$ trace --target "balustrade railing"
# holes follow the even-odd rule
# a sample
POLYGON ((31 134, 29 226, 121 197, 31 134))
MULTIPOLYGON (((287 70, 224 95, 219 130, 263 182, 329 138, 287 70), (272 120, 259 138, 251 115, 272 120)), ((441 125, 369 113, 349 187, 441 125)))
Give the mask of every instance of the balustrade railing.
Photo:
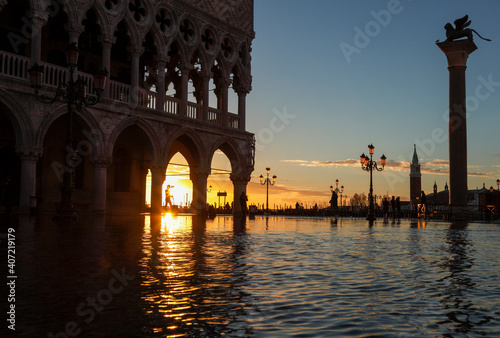
POLYGON ((179 98, 168 96, 166 96, 165 101, 165 112, 178 115, 179 113, 179 106, 181 101, 179 98))
POLYGON ((202 106, 201 105, 196 103, 188 102, 187 107, 187 117, 195 119, 197 119, 202 110, 202 106))
POLYGON ((128 103, 130 100, 130 85, 127 85, 119 82, 113 81, 109 81, 109 97, 110 99, 128 103))
POLYGON ((153 109, 157 108, 156 107, 157 93, 144 89, 139 89, 138 94, 138 104, 143 107, 153 109))
MULTIPOLYGON (((29 57, 22 56, 3 51, 0 51, 0 75, 20 79, 29 82, 29 75, 28 70, 31 65, 29 57)), ((66 67, 59 66, 44 62, 40 62, 44 69, 44 73, 42 81, 43 86, 55 88, 68 81, 69 71, 66 67)), ((227 126, 234 128, 239 128, 239 115, 224 112, 214 108, 208 108, 208 122, 224 126, 227 122, 227 126)), ((130 85, 121 83, 116 81, 109 81, 109 97, 110 99, 127 103, 131 102, 130 98, 131 92, 130 85)), ((149 109, 155 109, 157 101, 157 93, 149 91, 145 89, 140 89, 137 93, 139 105, 149 109)), ((170 96, 165 96, 164 111, 169 114, 180 115, 181 99, 170 96)), ((194 119, 200 119, 203 110, 202 105, 188 101, 187 106, 187 117, 194 119)), ((93 76, 87 73, 78 72, 78 76, 86 82, 87 86, 87 94, 93 95, 93 76)))
POLYGON ((17 55, 2 51, 0 51, 0 74, 12 77, 27 79, 29 79, 29 76, 27 70, 30 64, 30 58, 17 55))

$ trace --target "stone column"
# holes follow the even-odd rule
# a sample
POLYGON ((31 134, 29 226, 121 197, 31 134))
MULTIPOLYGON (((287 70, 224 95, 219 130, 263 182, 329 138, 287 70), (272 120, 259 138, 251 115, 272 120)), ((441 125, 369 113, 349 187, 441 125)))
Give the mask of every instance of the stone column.
POLYGON ((102 68, 107 70, 108 72, 106 81, 106 85, 103 94, 102 92, 102 97, 109 98, 110 76, 111 66, 111 49, 113 45, 116 41, 116 37, 112 37, 105 35, 101 35, 100 37, 102 49, 102 68))
POLYGON ((42 27, 47 23, 48 19, 48 13, 44 11, 36 10, 32 10, 30 14, 30 20, 32 25, 31 30, 31 64, 40 64, 41 60, 41 49, 42 31, 42 27))
POLYGON ((43 148, 33 147, 21 147, 16 148, 17 153, 21 160, 21 174, 20 178, 21 182, 20 190, 19 211, 22 213, 26 213, 30 211, 30 199, 32 196, 36 196, 36 164, 39 158, 42 156, 43 148))
POLYGON ((162 190, 163 184, 165 180, 166 170, 166 166, 158 163, 159 164, 153 164, 150 168, 152 174, 151 195, 151 213, 155 213, 157 214, 161 213, 162 209, 162 190))
POLYGON ((130 102, 134 105, 138 105, 139 83, 139 67, 140 57, 144 50, 143 46, 131 46, 128 50, 131 56, 131 82, 130 87, 131 85, 130 92, 130 102))
POLYGON ((238 175, 230 174, 230 178, 233 183, 234 192, 233 211, 233 215, 235 218, 239 217, 243 217, 246 215, 243 215, 240 200, 241 195, 243 192, 246 196, 246 189, 247 185, 250 180, 250 175, 238 175))
POLYGON ((202 103, 203 105, 200 119, 203 121, 208 121, 208 117, 209 115, 208 111, 209 105, 209 83, 211 76, 211 72, 207 71, 202 71, 202 90, 203 96, 202 103))
POLYGON ((187 116, 188 91, 189 73, 192 69, 192 65, 188 64, 190 65, 182 65, 181 68, 181 105, 179 111, 179 112, 181 116, 187 116))
POLYGON ((193 186, 193 193, 192 208, 197 215, 204 214, 205 212, 207 200, 207 180, 210 173, 210 169, 194 169, 190 171, 190 176, 193 186))
POLYGON ((93 212, 96 213, 101 214, 105 213, 106 209, 107 199, 107 167, 111 164, 112 158, 108 156, 94 155, 90 156, 90 161, 94 167, 94 178, 93 201, 93 212))
POLYGON ((239 129, 245 131, 246 129, 246 97, 247 95, 250 91, 250 89, 243 86, 236 88, 236 91, 238 95, 238 106, 239 126, 238 124, 239 129))
POLYGON ((449 78, 449 175, 450 185, 449 202, 450 206, 458 206, 465 207, 468 203, 467 178, 467 144, 466 121, 466 82, 465 75, 467 58, 477 47, 471 39, 437 43, 437 46, 445 53, 448 62, 449 78))
POLYGON ((166 94, 165 81, 165 68, 166 62, 162 56, 157 56, 157 80, 156 87, 157 91, 156 110, 161 112, 165 112, 165 98, 166 94))

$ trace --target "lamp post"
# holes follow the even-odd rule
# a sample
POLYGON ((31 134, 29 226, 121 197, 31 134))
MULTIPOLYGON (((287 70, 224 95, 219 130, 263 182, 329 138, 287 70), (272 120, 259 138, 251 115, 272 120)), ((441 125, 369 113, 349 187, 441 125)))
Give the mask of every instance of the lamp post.
POLYGON ((373 161, 372 159, 375 147, 371 144, 368 146, 370 157, 367 156, 363 153, 360 157, 360 161, 362 169, 370 173, 370 179, 369 202, 369 211, 367 219, 371 221, 375 220, 374 212, 373 193, 372 175, 373 169, 379 171, 383 171, 386 163, 386 158, 384 154, 381 157, 381 162, 382 168, 378 168, 376 161, 373 161))
POLYGON ((497 186, 497 190, 500 191, 500 179, 498 179, 496 180, 497 186))
POLYGON ((35 64, 28 70, 30 78, 30 85, 34 90, 36 99, 43 103, 51 104, 57 101, 61 101, 67 104, 68 113, 66 137, 66 148, 70 161, 69 166, 72 170, 65 170, 63 176, 63 185, 61 189, 61 201, 56 217, 72 218, 76 220, 78 217, 74 208, 72 200, 72 195, 74 184, 73 180, 76 160, 76 152, 73 142, 73 107, 80 111, 85 106, 89 106, 97 104, 104 89, 108 72, 104 69, 97 70, 94 74, 93 84, 96 96, 86 97, 86 82, 80 77, 75 80, 75 76, 79 52, 75 42, 69 45, 66 52, 67 62, 69 70, 69 78, 68 82, 59 84, 54 96, 50 98, 47 94, 39 95, 39 91, 42 86, 42 78, 44 70, 43 65, 35 64))
POLYGON ((275 175, 272 176, 272 182, 271 179, 269 177, 270 172, 270 168, 268 166, 266 169, 267 177, 264 179, 263 175, 260 175, 260 182, 262 185, 266 185, 266 212, 269 213, 269 198, 268 200, 269 194, 269 185, 273 186, 275 184, 277 176, 275 175))

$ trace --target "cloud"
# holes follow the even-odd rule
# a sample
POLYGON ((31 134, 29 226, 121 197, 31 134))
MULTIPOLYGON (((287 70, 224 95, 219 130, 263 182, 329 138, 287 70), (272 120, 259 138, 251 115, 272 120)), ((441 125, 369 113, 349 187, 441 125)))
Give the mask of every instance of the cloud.
POLYGON ((300 165, 298 166, 309 167, 323 167, 344 166, 358 166, 360 161, 352 159, 346 159, 348 160, 328 161, 317 161, 295 160, 283 160, 280 162, 293 163, 300 165))

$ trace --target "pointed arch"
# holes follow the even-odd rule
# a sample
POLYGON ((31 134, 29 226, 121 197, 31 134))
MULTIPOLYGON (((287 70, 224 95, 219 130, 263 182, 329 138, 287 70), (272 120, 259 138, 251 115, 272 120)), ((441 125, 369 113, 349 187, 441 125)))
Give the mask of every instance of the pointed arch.
POLYGON ((32 146, 35 140, 33 132, 34 128, 27 114, 22 107, 18 104, 17 100, 10 96, 10 94, 5 90, 0 88, 0 100, 1 104, 7 108, 7 113, 15 130, 16 144, 19 145, 25 145, 32 146))
MULTIPOLYGON (((67 104, 62 104, 51 112, 46 113, 41 123, 36 136, 36 145, 42 147, 48 131, 54 122, 60 117, 68 113, 68 109, 67 104)), ((98 122, 92 114, 88 110, 84 108, 81 112, 75 109, 72 113, 82 119, 92 132, 96 131, 102 135, 102 131, 98 122)))
POLYGON ((236 141, 232 138, 228 136, 223 136, 215 142, 210 150, 208 158, 208 162, 211 163, 213 159, 214 154, 217 150, 221 150, 227 157, 231 163, 231 167, 232 173, 238 174, 244 171, 241 169, 246 168, 245 158, 243 155, 239 146, 236 141))
POLYGON ((205 165, 203 159, 206 158, 205 154, 206 152, 201 139, 194 130, 187 128, 182 128, 171 136, 165 147, 162 158, 165 159, 165 163, 168 163, 173 156, 178 152, 182 154, 190 166, 191 167, 201 167, 205 165))
POLYGON ((119 135, 127 128, 134 125, 140 128, 145 134, 148 138, 151 153, 153 158, 151 160, 159 162, 161 158, 160 154, 161 150, 160 142, 155 131, 151 125, 144 119, 140 117, 136 116, 132 116, 122 121, 116 126, 108 139, 109 148, 109 152, 113 153, 114 146, 119 135))

